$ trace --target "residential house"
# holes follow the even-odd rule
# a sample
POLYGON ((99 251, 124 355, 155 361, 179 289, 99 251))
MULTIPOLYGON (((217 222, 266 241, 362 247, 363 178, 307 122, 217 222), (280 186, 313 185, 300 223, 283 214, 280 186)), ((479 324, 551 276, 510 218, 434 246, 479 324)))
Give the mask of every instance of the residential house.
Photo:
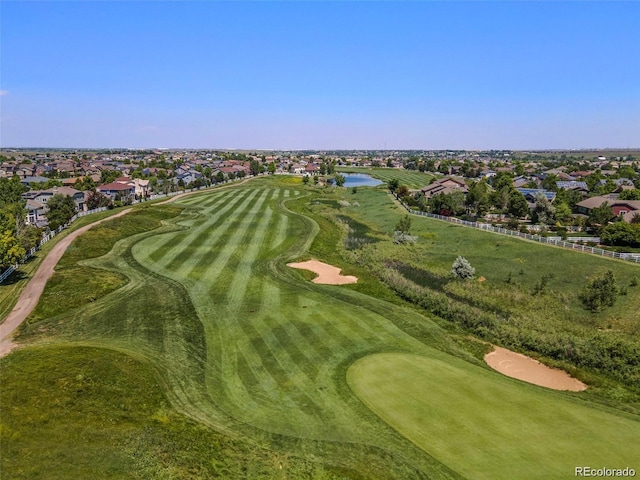
POLYGON ((47 208, 46 204, 33 200, 26 200, 27 219, 27 223, 35 226, 40 228, 45 227, 48 223, 46 216, 47 208))
POLYGON ((97 187, 97 191, 108 197, 112 200, 131 200, 131 201, 135 199, 135 185, 131 184, 123 183, 114 182, 97 187))
POLYGON ((27 200, 33 200, 42 204, 46 204, 54 195, 59 194, 72 197, 76 205, 76 209, 78 212, 85 211, 86 209, 85 193, 69 187, 55 187, 50 189, 30 191, 23 194, 21 196, 27 200))
POLYGON ((560 189, 567 190, 571 190, 578 191, 585 195, 590 191, 585 181, 578 181, 572 180, 574 181, 557 181, 556 186, 560 189))
POLYGON ((461 192, 465 194, 468 192, 468 188, 465 182, 462 178, 452 177, 445 177, 434 182, 427 186, 420 189, 426 199, 429 199, 434 196, 440 194, 450 194, 456 192, 461 192))
POLYGON ((540 194, 544 195, 550 202, 554 201, 556 196, 556 192, 550 191, 543 189, 521 188, 517 188, 516 190, 523 194, 529 205, 535 204, 537 195, 540 194))
POLYGON ((610 195, 603 196, 597 196, 586 199, 576 205, 578 212, 588 215, 593 208, 601 207, 605 202, 611 209, 613 214, 617 216, 621 216, 625 221, 630 222, 633 216, 640 213, 640 200, 622 200, 610 195))

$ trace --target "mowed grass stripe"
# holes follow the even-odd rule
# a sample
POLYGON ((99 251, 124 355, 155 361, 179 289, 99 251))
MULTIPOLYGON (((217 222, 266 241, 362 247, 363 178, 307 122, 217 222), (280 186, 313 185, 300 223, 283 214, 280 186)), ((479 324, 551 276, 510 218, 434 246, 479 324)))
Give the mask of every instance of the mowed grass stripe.
POLYGON ((279 213, 278 216, 279 217, 277 229, 276 229, 271 242, 270 249, 273 250, 282 244, 287 237, 287 231, 288 227, 289 219, 287 215, 283 213, 279 213))
POLYGON ((207 227, 210 223, 218 218, 222 218, 229 210, 231 210, 240 199, 246 196, 249 192, 238 195, 232 202, 224 203, 228 200, 224 194, 217 196, 212 206, 225 203, 225 206, 213 214, 213 219, 208 217, 212 214, 205 211, 202 212, 203 223, 197 227, 192 227, 187 230, 180 232, 171 232, 167 234, 162 234, 150 237, 144 241, 147 246, 148 257, 152 262, 166 265, 178 255, 184 246, 184 242, 190 242, 195 238, 199 236, 202 229, 207 227))
MULTIPOLYGON (((187 245, 183 245, 183 249, 172 259, 170 263, 165 263, 165 269, 172 272, 176 275, 183 278, 191 277, 197 280, 202 272, 206 264, 205 260, 220 244, 224 242, 225 234, 232 227, 233 223, 229 221, 228 215, 224 213, 221 215, 213 213, 210 217, 210 221, 204 229, 200 229, 197 236, 192 237, 191 243, 187 245)), ((242 214, 250 205, 256 193, 246 196, 241 204, 234 209, 240 199, 235 199, 229 203, 229 208, 234 210, 228 214, 234 216, 242 214)))
MULTIPOLYGON (((220 291, 215 284, 225 268, 227 264, 236 250, 244 248, 241 242, 246 233, 253 224, 255 219, 262 207, 269 192, 268 190, 263 190, 259 199, 255 201, 252 207, 249 211, 238 212, 237 218, 244 212, 244 216, 235 219, 235 230, 226 243, 199 279, 207 288, 210 294, 214 295, 220 291)), ((209 303, 209 297, 201 299, 205 303, 209 303)))
POLYGON ((227 311, 230 316, 235 317, 242 306, 248 285, 251 279, 253 265, 263 244, 266 232, 269 226, 273 212, 271 208, 267 207, 265 212, 261 215, 257 227, 247 239, 242 243, 243 251, 241 260, 238 264, 227 294, 227 311))

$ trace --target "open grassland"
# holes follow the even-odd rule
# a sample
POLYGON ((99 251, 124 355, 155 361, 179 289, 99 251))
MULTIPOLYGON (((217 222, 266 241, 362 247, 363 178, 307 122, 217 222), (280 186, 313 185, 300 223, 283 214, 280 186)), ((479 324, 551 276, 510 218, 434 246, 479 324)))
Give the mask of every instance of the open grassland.
MULTIPOLYGON (((432 445, 415 439, 411 430, 387 417, 369 383, 347 383, 348 368, 361 358, 391 353, 454 365, 463 375, 473 376, 479 389, 506 385, 519 402, 514 414, 526 422, 536 422, 538 409, 528 409, 526 404, 555 399, 569 412, 573 407, 637 420, 637 416, 624 417, 585 394, 552 393, 499 376, 462 348, 435 320, 399 299, 358 256, 365 250, 390 245, 384 224, 400 215, 386 195, 360 188, 356 195, 344 191, 300 186, 267 177, 232 189, 201 193, 182 198, 173 205, 145 208, 131 225, 123 220, 92 239, 90 251, 75 243, 62 262, 60 274, 77 267, 77 277, 88 279, 96 271, 108 273, 122 283, 105 289, 67 309, 56 308, 57 295, 45 297, 16 340, 34 345, 0 360, 2 377, 17 382, 25 375, 45 375, 49 357, 68 356, 68 370, 59 370, 60 385, 71 385, 69 392, 86 391, 91 403, 106 395, 106 411, 127 411, 127 403, 118 400, 117 393, 138 399, 140 409, 130 414, 133 445, 150 423, 162 432, 150 440, 145 466, 159 469, 156 478, 258 478, 270 459, 290 459, 276 464, 282 478, 473 478, 474 460, 442 453, 442 448, 455 451, 455 438, 431 438, 432 445), (313 257, 332 263, 359 277, 358 284, 336 287, 306 282, 304 272, 285 267, 287 262, 313 257), (107 383, 99 388, 118 385, 117 392, 84 389, 78 371, 89 356, 97 358, 96 371, 104 370, 107 383), (171 455, 158 450, 166 424, 154 422, 153 417, 170 418, 167 429, 176 434, 171 455), (196 473, 184 470, 183 458, 199 466, 228 460, 229 474, 201 467, 196 473), (349 251, 343 247, 347 223, 367 240, 349 251), (120 361, 129 366, 119 371, 142 386, 136 390, 109 369, 120 361), (245 469, 241 452, 254 452, 257 470, 245 469), (343 196, 360 201, 360 207, 340 207, 338 200, 343 196), (188 454, 183 440, 193 434, 198 447, 188 454), (370 200, 380 201, 361 217, 356 210, 370 200), (161 406, 151 371, 168 402, 161 406), (212 449, 202 445, 209 434, 217 437, 212 449)), ((49 427, 19 430, 21 397, 11 396, 3 404, 1 453, 11 468, 3 468, 3 478, 23 478, 15 462, 19 449, 30 449, 37 438, 42 444, 72 441, 56 438, 56 429, 64 428, 65 416, 41 418, 49 427)), ((129 472, 143 468, 130 462, 131 448, 109 424, 87 414, 91 406, 78 401, 78 414, 90 419, 85 430, 96 433, 92 451, 103 451, 106 460, 126 457, 129 472)), ((508 429, 513 417, 503 418, 496 409, 477 412, 498 427, 508 429)), ((83 283, 69 274, 47 288, 58 292, 83 283)), ((49 411, 49 398, 57 398, 46 389, 29 404, 49 411)), ((46 455, 31 463, 41 471, 62 466, 46 455)), ((464 385, 452 374, 448 395, 467 395, 464 385)), ((411 391, 403 381, 389 377, 378 380, 396 383, 397 396, 411 391)), ((610 441, 605 430, 587 440, 593 445, 610 441)), ((546 469, 550 476, 564 465, 554 456, 546 469)), ((452 405, 441 422, 455 422, 459 413, 452 405)), ((524 437, 518 449, 533 448, 538 439, 524 437)), ((502 448, 503 443, 489 439, 486 450, 502 448)), ((113 479, 102 469, 95 477, 113 479)), ((515 466, 530 460, 512 457, 515 466)), ((16 386, 16 395, 26 386, 16 386)), ((625 406, 612 400, 613 407, 625 406)))
POLYGON ((423 187, 429 185, 435 175, 419 172, 420 171, 391 168, 352 167, 344 167, 340 166, 336 168, 339 172, 350 173, 361 173, 368 174, 385 182, 393 179, 397 179, 400 185, 405 185, 411 189, 418 189, 423 187))

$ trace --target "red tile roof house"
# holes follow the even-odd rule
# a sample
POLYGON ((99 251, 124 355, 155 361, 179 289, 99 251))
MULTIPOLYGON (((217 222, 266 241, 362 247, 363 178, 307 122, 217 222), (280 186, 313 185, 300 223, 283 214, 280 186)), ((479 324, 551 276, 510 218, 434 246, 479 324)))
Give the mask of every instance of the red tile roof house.
POLYGON ((624 221, 629 222, 636 214, 640 214, 640 200, 621 200, 607 196, 597 196, 586 199, 576 205, 580 213, 589 214, 590 210, 594 208, 599 207, 606 202, 611 209, 614 215, 622 217, 624 221))
POLYGON ((121 199, 126 199, 127 197, 133 201, 135 197, 135 186, 127 184, 114 182, 112 183, 106 184, 98 187, 97 190, 101 193, 107 196, 113 200, 115 200, 117 195, 121 199))

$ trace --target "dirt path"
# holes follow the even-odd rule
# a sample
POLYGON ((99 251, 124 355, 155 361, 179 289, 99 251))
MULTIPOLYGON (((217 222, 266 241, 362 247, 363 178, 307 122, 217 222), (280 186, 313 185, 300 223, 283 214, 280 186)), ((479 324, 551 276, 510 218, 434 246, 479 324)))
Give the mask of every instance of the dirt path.
POLYGON ((486 363, 493 369, 510 377, 525 381, 537 385, 557 390, 582 391, 587 388, 585 384, 572 377, 565 371, 549 367, 527 356, 499 347, 495 347, 495 350, 487 354, 484 358, 486 363))
POLYGON ((58 242, 44 259, 34 275, 24 288, 14 308, 8 315, 0 326, 0 357, 5 355, 17 346, 12 340, 12 334, 27 317, 36 306, 41 295, 48 280, 54 274, 54 268, 72 241, 79 236, 94 226, 106 221, 122 216, 132 210, 129 208, 109 217, 97 221, 83 227, 73 232, 58 242))

